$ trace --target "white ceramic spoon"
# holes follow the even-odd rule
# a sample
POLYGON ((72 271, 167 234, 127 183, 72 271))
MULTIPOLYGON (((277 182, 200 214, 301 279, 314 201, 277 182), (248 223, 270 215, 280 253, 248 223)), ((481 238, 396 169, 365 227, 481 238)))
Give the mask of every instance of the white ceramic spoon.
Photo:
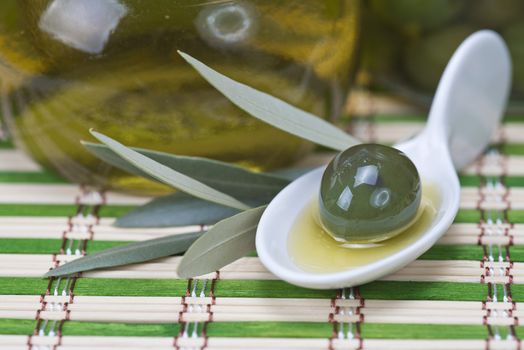
POLYGON ((412 244, 378 261, 359 267, 332 273, 313 273, 304 271, 295 265, 288 252, 288 234, 297 217, 318 191, 324 167, 316 169, 294 181, 275 197, 263 214, 257 229, 256 248, 261 261, 273 274, 286 281, 300 286, 322 289, 348 287, 372 281, 398 270, 414 260, 431 247, 450 227, 459 208, 460 196, 460 186, 456 172, 474 160, 486 147, 503 114, 507 100, 510 84, 511 64, 507 48, 501 37, 492 31, 484 30, 473 34, 462 43, 449 62, 440 81, 430 112, 428 121, 424 130, 414 138, 394 146, 407 154, 416 166, 422 179, 428 180, 438 187, 441 203, 436 216, 427 231, 412 244))

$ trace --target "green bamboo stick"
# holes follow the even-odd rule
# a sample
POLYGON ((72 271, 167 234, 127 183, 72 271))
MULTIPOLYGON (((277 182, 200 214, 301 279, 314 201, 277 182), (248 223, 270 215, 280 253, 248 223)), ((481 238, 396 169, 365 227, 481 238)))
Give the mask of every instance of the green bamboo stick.
POLYGON ((40 295, 45 292, 48 284, 48 280, 41 278, 0 277, 0 295, 40 295))
MULTIPOLYGON (((0 254, 53 254, 58 252, 62 243, 62 239, 28 239, 4 238, 0 240, 0 254)), ((93 253, 114 247, 130 243, 126 241, 101 241, 93 240, 88 242, 87 247, 87 254, 93 253)), ((75 243, 73 249, 77 248, 75 243)))
MULTIPOLYGON (((75 213, 76 205, 41 204, 0 204, 0 216, 60 216, 67 217, 75 213)), ((100 216, 105 217, 119 217, 137 206, 130 205, 104 205, 100 211, 100 216)), ((478 223, 480 219, 480 211, 473 209, 461 209, 456 217, 455 222, 462 223, 478 223)), ((516 218, 514 222, 524 222, 524 210, 510 210, 509 213, 516 218)))
POLYGON ((210 337, 241 337, 296 338, 329 338, 332 334, 334 326, 326 321, 325 323, 315 322, 226 322, 212 322, 207 325, 206 335, 210 337))
POLYGON ((472 301, 481 301, 486 299, 487 291, 487 286, 479 283, 463 283, 441 282, 407 282, 385 281, 376 281, 360 287, 360 291, 364 299, 410 300, 439 300, 472 301))
POLYGON ((455 223, 477 223, 481 220, 481 215, 479 211, 475 209, 463 209, 459 210, 457 215, 454 220, 455 223))
MULTIPOLYGON (((327 322, 266 322, 255 321, 251 322, 212 322, 207 325, 206 335, 210 337, 253 337, 276 338, 329 338, 333 331, 333 325, 327 322)), ((488 335, 487 327, 480 325, 442 325, 420 324, 398 324, 368 323, 364 322, 360 326, 361 336, 365 339, 485 339, 488 335)), ((113 336, 172 337, 178 334, 180 325, 175 323, 157 324, 85 322, 69 321, 63 325, 62 336, 113 336)), ((35 320, 0 319, 0 334, 23 335, 31 335, 36 324, 35 320)), ((520 326, 517 330, 517 334, 524 332, 524 327, 520 326)), ((505 327, 501 327, 500 331, 504 331, 505 327)))
POLYGON ((361 334, 364 339, 372 338, 375 339, 486 339, 488 336, 488 331, 486 326, 478 325, 442 325, 420 324, 373 324, 364 322, 361 326, 361 334))
MULTIPOLYGON (((418 259, 427 260, 475 260, 480 261, 483 257, 483 250, 481 246, 477 245, 435 245, 422 255, 418 259)), ((512 258, 516 261, 522 261, 518 259, 524 259, 524 255, 520 255, 520 257, 518 253, 515 257, 512 253, 512 258)))
MULTIPOLYGON (((67 218, 75 213, 77 209, 77 206, 73 204, 69 205, 65 204, 0 204, 0 216, 55 216, 67 218)), ((104 205, 98 214, 102 217, 117 217, 126 213, 136 207, 131 205, 104 205)))
POLYGON ((482 181, 482 177, 475 175, 460 175, 459 177, 460 185, 463 186, 477 187, 481 185, 482 181))
POLYGON ((122 279, 103 279, 81 278, 77 280, 74 291, 75 295, 96 296, 102 295, 105 296, 182 296, 186 294, 187 280, 176 279, 168 280, 160 280, 138 279, 134 280, 122 279))
MULTIPOLYGON (((361 295, 367 299, 410 300, 441 300, 464 301, 481 301, 486 300, 488 286, 480 283, 424 282, 375 281, 360 287, 361 295)), ((75 295, 106 296, 182 296, 186 294, 187 280, 129 279, 79 278, 75 287, 75 295)), ((336 296, 336 290, 314 290, 294 286, 280 280, 219 280, 216 284, 214 293, 218 297, 305 298, 325 298, 330 299, 336 296)), ((1 277, 0 282, 0 295, 18 294, 23 295, 39 295, 47 289, 48 280, 39 278, 27 278, 1 277)), ((513 300, 519 302, 524 300, 524 285, 511 285, 513 300)), ((497 295, 502 295, 502 288, 497 295)))
MULTIPOLYGON (((0 334, 19 335, 28 335, 32 334, 35 328, 36 324, 36 320, 14 319, 0 319, 0 334)), ((36 314, 36 309, 35 312, 36 314)))
POLYGON ((52 171, 48 170, 44 170, 39 172, 22 172, 8 171, 0 172, 0 183, 21 183, 44 184, 67 183, 67 181, 52 171))
POLYGON ((144 324, 122 323, 83 322, 71 321, 64 323, 62 330, 62 335, 65 336, 131 336, 129 337, 138 336, 145 337, 149 336, 164 337, 174 337, 179 333, 180 325, 176 323, 177 317, 173 317, 174 323, 158 324, 144 324))
POLYGON ((0 140, 0 149, 13 149, 14 147, 13 143, 9 140, 0 140))
MULTIPOLYGON (((4 238, 0 240, 0 254, 53 254, 58 252, 62 242, 62 239, 32 239, 4 238)), ((481 246, 477 245, 435 245, 419 258, 426 260, 481 260, 483 256, 483 250, 481 246)), ((87 253, 89 254, 129 243, 128 241, 97 241, 95 236, 95 240, 87 242, 87 253)), ((512 246, 510 250, 512 261, 519 262, 524 262, 524 246, 512 246)), ((249 256, 257 256, 254 253, 249 256)))

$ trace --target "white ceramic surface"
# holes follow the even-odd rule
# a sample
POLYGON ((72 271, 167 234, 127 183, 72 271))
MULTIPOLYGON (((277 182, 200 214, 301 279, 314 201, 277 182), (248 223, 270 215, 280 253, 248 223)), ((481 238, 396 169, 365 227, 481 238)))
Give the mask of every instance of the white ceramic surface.
POLYGON ((457 213, 460 200, 460 186, 456 172, 468 164, 480 154, 489 142, 490 137, 500 121, 506 105, 510 84, 511 64, 507 48, 500 36, 491 31, 483 30, 473 34, 460 45, 449 62, 440 81, 430 112, 426 128, 415 138, 394 146, 407 154, 416 165, 421 177, 432 182, 439 187, 441 203, 438 213, 430 227, 417 241, 392 255, 370 264, 334 273, 313 273, 304 271, 295 265, 288 253, 288 234, 297 217, 319 188, 324 167, 316 169, 294 181, 275 197, 262 216, 258 227, 256 241, 257 252, 263 264, 274 274, 285 281, 304 287, 324 289, 354 286, 372 281, 398 270, 414 260, 432 246, 448 229, 457 213))

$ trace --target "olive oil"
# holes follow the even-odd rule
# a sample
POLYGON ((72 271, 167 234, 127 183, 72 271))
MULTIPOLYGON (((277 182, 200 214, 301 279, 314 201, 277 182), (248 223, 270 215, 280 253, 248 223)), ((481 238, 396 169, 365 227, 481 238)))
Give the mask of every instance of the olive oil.
POLYGON ((109 135, 127 145, 183 155, 205 157, 227 161, 262 170, 284 167, 312 149, 312 144, 263 123, 237 108, 209 84, 177 54, 177 50, 184 51, 229 77, 275 96, 325 119, 339 115, 350 83, 356 60, 360 7, 359 0, 299 0, 280 2, 257 0, 211 1, 131 0, 99 1, 0 0, 0 91, 2 116, 16 142, 27 149, 44 166, 53 167, 70 180, 81 183, 150 194, 163 193, 166 189, 113 168, 92 155, 80 144, 80 140, 93 140, 87 131, 92 128, 109 135))
POLYGON ((437 213, 440 202, 438 190, 435 185, 423 181, 421 203, 415 222, 409 225, 403 232, 392 238, 381 242, 368 244, 344 244, 335 240, 319 225, 318 210, 318 200, 316 196, 309 205, 305 207, 291 228, 288 241, 288 249, 291 257, 297 266, 306 271, 316 273, 337 272, 369 264, 392 255, 406 247, 418 239, 430 226, 437 213))

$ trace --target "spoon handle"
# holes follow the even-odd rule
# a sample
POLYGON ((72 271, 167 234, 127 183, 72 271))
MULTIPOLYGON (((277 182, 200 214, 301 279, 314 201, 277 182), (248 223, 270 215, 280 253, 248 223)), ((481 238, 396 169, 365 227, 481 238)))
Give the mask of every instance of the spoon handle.
POLYGON ((449 151, 456 170, 460 170, 478 157, 488 144, 502 117, 507 102, 511 79, 511 62, 508 49, 502 38, 496 33, 490 30, 481 30, 469 36, 456 50, 448 64, 441 78, 430 110, 429 117, 425 132, 425 136, 432 145, 439 148, 443 146, 449 151))

